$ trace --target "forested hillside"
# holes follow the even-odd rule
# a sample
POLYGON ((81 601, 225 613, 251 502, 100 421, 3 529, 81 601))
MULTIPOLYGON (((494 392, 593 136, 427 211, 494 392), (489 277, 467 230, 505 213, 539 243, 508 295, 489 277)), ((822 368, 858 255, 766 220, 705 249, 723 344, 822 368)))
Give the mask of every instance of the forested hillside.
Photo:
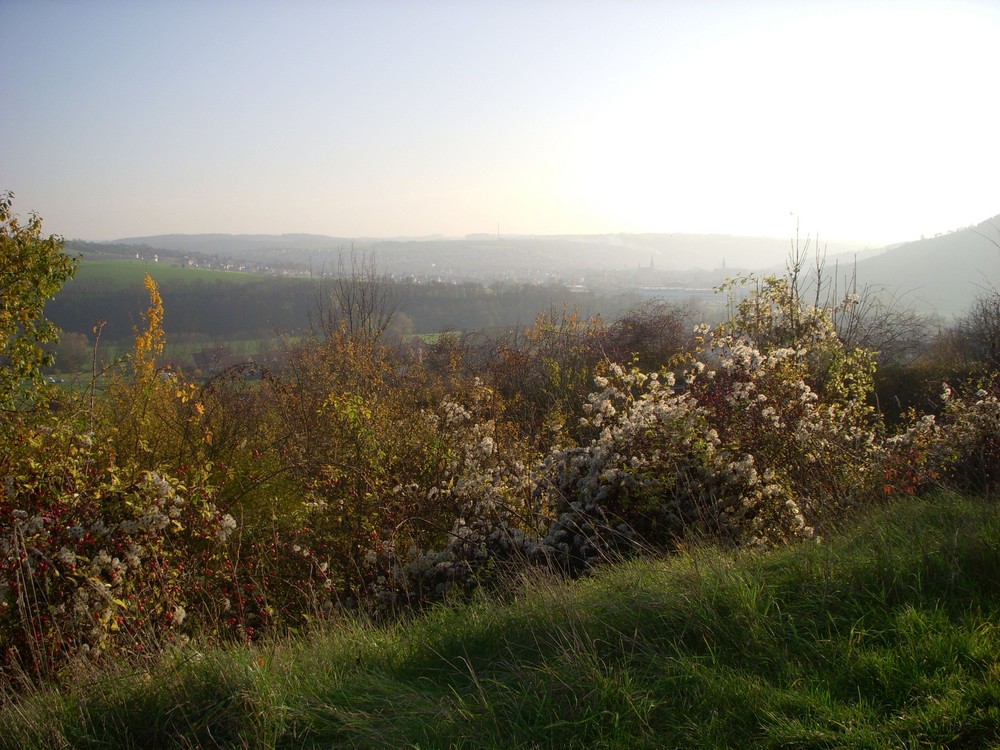
MULTIPOLYGON (((272 338, 277 334, 299 335, 308 330, 319 313, 326 289, 333 281, 189 269, 132 261, 84 261, 79 272, 46 307, 46 315, 67 334, 90 334, 98 321, 105 321, 101 338, 106 341, 129 341, 149 301, 141 282, 146 271, 158 284, 166 312, 162 328, 172 339, 218 341, 253 338, 272 338)), ((570 303, 589 314, 601 313, 614 317, 637 301, 635 294, 619 293, 570 292, 560 285, 498 283, 487 287, 477 283, 406 283, 380 278, 398 304, 400 314, 396 329, 397 335, 428 334, 449 330, 466 331, 530 325, 536 315, 570 303)))

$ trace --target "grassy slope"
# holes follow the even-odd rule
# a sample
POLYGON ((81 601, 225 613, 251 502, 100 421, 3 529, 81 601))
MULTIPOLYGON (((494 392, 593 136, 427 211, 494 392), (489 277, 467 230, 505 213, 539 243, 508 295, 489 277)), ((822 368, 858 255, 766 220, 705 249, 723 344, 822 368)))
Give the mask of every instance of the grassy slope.
POLYGON ((486 601, 434 610, 394 629, 347 625, 311 637, 257 647, 178 654, 149 677, 91 675, 61 693, 42 693, 0 712, 0 742, 13 747, 561 747, 794 747, 799 748, 1000 747, 1000 519, 992 502, 944 494, 924 500, 904 499, 823 545, 799 546, 762 555, 699 550, 668 561, 627 563, 570 585, 534 580, 523 598, 504 604, 486 601))

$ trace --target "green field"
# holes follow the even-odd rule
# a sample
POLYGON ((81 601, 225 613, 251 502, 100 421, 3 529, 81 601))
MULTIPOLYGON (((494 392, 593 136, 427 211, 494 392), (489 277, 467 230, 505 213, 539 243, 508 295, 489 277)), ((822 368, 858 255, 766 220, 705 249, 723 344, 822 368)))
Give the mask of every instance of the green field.
POLYGON ((302 279, 292 279, 274 275, 195 268, 186 268, 165 263, 152 263, 141 260, 82 260, 75 279, 83 282, 98 281, 113 287, 142 286, 146 272, 150 275, 158 285, 180 282, 200 281, 205 282, 221 281, 240 284, 268 282, 297 282, 302 283, 302 279))

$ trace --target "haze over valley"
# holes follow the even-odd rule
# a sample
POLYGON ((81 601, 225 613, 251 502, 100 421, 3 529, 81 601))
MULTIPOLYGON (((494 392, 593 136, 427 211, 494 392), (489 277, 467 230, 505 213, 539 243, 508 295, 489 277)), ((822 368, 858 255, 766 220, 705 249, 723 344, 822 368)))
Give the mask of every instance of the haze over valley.
MULTIPOLYGON (((573 289, 624 289, 676 299, 707 298, 712 287, 740 274, 782 273, 797 244, 795 237, 784 239, 692 234, 635 234, 560 236, 489 236, 376 239, 297 234, 273 235, 173 235, 124 238, 106 243, 68 242, 68 248, 88 260, 117 258, 182 267, 317 278, 337 271, 339 262, 352 255, 369 258, 387 278, 422 283, 541 283, 563 285, 573 289)), ((848 283, 879 288, 926 314, 958 315, 971 299, 1000 278, 1000 215, 981 223, 937 236, 880 247, 799 236, 798 246, 812 269, 818 259, 826 272, 845 288, 848 283)))

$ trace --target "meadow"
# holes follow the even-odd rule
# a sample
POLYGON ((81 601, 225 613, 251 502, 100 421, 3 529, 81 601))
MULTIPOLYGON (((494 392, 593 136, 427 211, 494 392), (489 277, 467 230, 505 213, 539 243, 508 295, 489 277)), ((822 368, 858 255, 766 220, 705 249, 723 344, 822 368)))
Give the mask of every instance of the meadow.
POLYGON ((83 261, 70 284, 98 284, 117 289, 141 289, 146 275, 150 275, 159 286, 164 286, 179 282, 183 283, 194 282, 215 283, 221 279, 227 283, 248 284, 275 281, 278 277, 245 272, 200 268, 189 268, 175 264, 150 262, 137 259, 135 260, 115 260, 83 261))

